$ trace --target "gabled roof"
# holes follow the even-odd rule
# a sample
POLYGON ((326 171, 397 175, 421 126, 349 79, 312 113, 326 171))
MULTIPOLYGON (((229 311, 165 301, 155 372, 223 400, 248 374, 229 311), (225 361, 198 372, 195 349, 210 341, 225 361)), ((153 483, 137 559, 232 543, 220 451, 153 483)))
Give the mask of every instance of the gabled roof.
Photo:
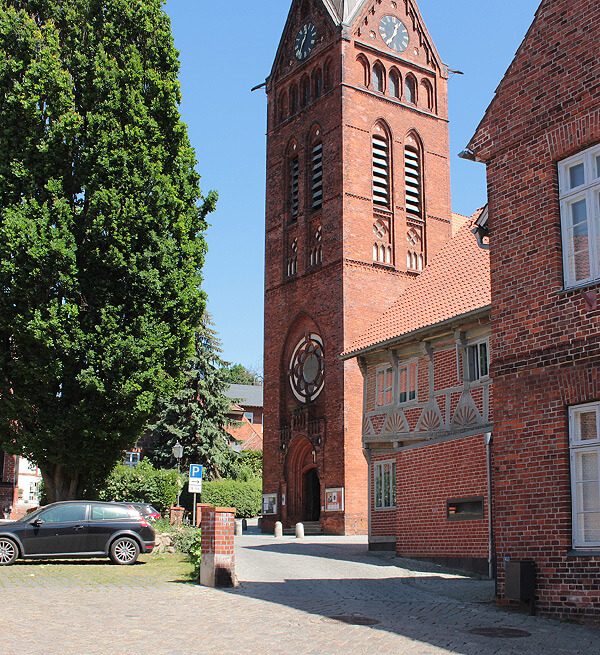
POLYGON ((479 247, 472 229, 482 210, 478 210, 462 227, 419 276, 387 311, 342 353, 342 358, 346 359, 391 343, 416 331, 442 324, 460 316, 488 308, 490 304, 490 278, 489 251, 479 247))
POLYGON ((237 404, 243 407, 263 407, 263 385, 252 385, 232 384, 224 393, 225 396, 237 400, 237 404))
POLYGON ((350 25, 355 16, 359 13, 362 8, 367 4, 368 0, 322 0, 324 4, 336 22, 336 24, 342 24, 350 25))

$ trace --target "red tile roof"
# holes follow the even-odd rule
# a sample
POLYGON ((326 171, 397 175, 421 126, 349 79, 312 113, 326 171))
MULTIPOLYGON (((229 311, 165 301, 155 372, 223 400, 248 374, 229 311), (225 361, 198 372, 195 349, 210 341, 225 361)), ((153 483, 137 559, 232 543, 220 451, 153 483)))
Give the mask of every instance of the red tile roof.
POLYGON ((490 282, 489 251, 479 247, 475 236, 471 231, 482 210, 479 210, 471 217, 391 307, 341 354, 346 359, 379 345, 386 343, 420 329, 429 327, 490 305, 490 282))

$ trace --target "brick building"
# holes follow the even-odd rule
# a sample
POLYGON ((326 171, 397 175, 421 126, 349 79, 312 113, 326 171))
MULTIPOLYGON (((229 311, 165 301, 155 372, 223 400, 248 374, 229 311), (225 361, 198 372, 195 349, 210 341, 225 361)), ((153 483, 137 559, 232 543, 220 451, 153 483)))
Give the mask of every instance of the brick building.
POLYGON ((328 533, 362 533, 368 528, 367 467, 362 450, 362 377, 355 361, 341 361, 339 355, 382 313, 446 243, 452 233, 447 110, 447 67, 443 64, 423 22, 416 3, 408 0, 293 0, 267 87, 268 101, 265 300, 264 529, 269 531, 277 519, 289 525, 299 520, 317 520, 328 533))
POLYGON ((487 164, 492 293, 492 372, 494 381, 493 510, 500 598, 505 597, 505 563, 510 560, 534 560, 537 574, 537 605, 544 612, 563 617, 599 617, 600 609, 599 567, 600 563, 600 334, 597 296, 600 279, 599 231, 600 203, 600 4, 595 0, 543 0, 529 30, 465 154, 487 164))
POLYGON ((420 558, 488 574, 492 560, 489 514, 490 483, 489 448, 491 388, 489 372, 490 290, 488 250, 481 248, 472 230, 476 216, 466 222, 456 235, 400 297, 343 355, 344 359, 356 357, 363 375, 364 418, 362 432, 363 446, 369 466, 369 548, 375 550, 394 550, 398 556, 420 558))
POLYGON ((5 518, 10 518, 13 510, 16 506, 18 501, 18 481, 17 458, 0 450, 0 519, 5 518))

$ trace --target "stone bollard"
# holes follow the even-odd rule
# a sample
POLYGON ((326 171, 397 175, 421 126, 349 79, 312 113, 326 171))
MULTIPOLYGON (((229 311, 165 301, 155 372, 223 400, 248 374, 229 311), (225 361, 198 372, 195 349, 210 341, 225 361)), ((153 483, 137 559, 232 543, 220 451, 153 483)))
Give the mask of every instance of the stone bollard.
POLYGON ((281 538, 283 535, 283 529, 282 524, 279 520, 275 523, 274 530, 274 537, 277 538, 281 538))
POLYGON ((295 529, 295 534, 296 538, 304 538, 304 527, 303 523, 298 523, 296 524, 295 529))
POLYGON ((237 536, 242 536, 243 530, 242 526, 242 522, 239 520, 235 520, 235 530, 234 535, 237 536))
POLYGON ((247 531, 248 529, 248 524, 247 519, 242 519, 242 531, 247 531))

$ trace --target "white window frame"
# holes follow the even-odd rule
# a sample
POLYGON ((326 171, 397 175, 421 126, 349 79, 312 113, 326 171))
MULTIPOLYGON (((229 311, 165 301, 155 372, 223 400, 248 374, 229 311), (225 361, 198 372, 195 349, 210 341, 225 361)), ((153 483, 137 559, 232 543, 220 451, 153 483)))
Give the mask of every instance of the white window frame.
POLYGON ((141 453, 137 451, 126 451, 125 455, 125 459, 123 463, 126 466, 133 468, 139 464, 141 460, 141 453))
POLYGON ((254 423, 254 413, 252 412, 246 411, 245 410, 244 415, 248 420, 250 423, 254 423))
POLYGON ((593 505, 591 511, 598 514, 600 519, 600 402, 596 402, 569 408, 569 429, 572 501, 572 543, 574 549, 600 549, 600 531, 597 540, 585 539, 583 518, 590 508, 584 506, 583 491, 583 486, 586 481, 592 489, 592 499, 593 505), (595 412, 596 430, 596 438, 581 439, 578 424, 578 418, 581 414, 595 412), (597 468, 595 479, 583 480, 581 467, 582 455, 591 454, 596 456, 597 468))
POLYGON ((387 510, 396 508, 396 460, 386 460, 384 461, 378 461, 373 463, 373 505, 376 510, 387 510), (390 465, 389 482, 389 489, 386 497, 385 488, 385 473, 384 469, 386 465, 390 465), (378 479, 381 479, 381 499, 378 498, 378 479), (389 502, 385 503, 388 498, 389 502))
POLYGON ((481 381, 489 379, 490 361, 490 351, 489 338, 484 338, 468 343, 465 349, 465 376, 468 381, 473 382, 481 381), (481 368, 481 349, 485 344, 486 354, 487 372, 482 375, 481 368), (476 351, 475 362, 474 360, 475 370, 472 375, 471 366, 471 352, 476 351))
POLYGON ((381 366, 376 369, 376 392, 375 403, 376 407, 381 407, 389 405, 393 403, 394 393, 393 389, 394 383, 394 373, 392 365, 384 365, 386 366, 381 366), (391 380, 389 386, 387 385, 386 380, 388 372, 391 376, 391 380), (380 393, 383 395, 383 402, 379 403, 380 393), (383 388, 380 384, 380 376, 383 380, 383 388))
POLYGON ((411 359, 399 363, 398 368, 398 403, 402 405, 417 402, 418 398, 418 359, 411 359), (410 370, 414 364, 414 389, 411 389, 410 380, 410 370), (402 371, 406 369, 406 390, 402 390, 402 371), (402 394, 406 392, 406 398, 402 400, 402 394))
POLYGON ((600 155, 600 145, 596 145, 558 163, 561 225, 563 256, 564 282, 565 288, 584 286, 589 283, 600 279, 600 164, 597 159, 600 155), (590 273, 588 277, 576 279, 574 262, 570 258, 572 240, 570 236, 569 215, 570 207, 582 200, 586 201, 587 216, 588 250, 590 273), (584 166, 584 183, 571 188, 570 179, 570 171, 579 164, 584 166))

